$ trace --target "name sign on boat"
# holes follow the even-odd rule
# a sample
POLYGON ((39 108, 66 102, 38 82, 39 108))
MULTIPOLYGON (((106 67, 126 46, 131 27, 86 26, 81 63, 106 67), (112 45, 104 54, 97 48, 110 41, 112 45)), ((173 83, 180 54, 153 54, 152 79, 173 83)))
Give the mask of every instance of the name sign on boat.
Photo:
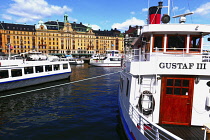
POLYGON ((159 68, 164 69, 201 69, 206 70, 206 63, 166 63, 163 62, 159 63, 159 68))

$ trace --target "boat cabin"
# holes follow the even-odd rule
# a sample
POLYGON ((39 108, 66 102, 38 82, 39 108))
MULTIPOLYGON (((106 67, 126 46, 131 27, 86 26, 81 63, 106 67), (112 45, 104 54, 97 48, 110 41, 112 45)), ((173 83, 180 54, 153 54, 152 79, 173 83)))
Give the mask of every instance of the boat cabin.
POLYGON ((147 56, 143 59, 142 60, 148 61, 150 57, 147 57, 155 53, 161 54, 159 53, 166 54, 189 54, 193 55, 202 54, 203 52, 203 46, 204 38, 202 38, 210 32, 204 32, 206 31, 210 31, 210 26, 201 25, 197 25, 169 24, 162 24, 157 26, 156 24, 149 24, 142 29, 142 34, 139 38, 134 40, 131 45, 133 45, 133 50, 141 48, 141 54, 143 54, 147 56), (177 31, 173 31, 173 27, 177 29, 177 31), (199 27, 203 29, 206 29, 204 30, 199 30, 199 27), (192 29, 194 29, 194 32, 192 32, 192 29))
POLYGON ((1 81, 7 78, 20 77, 25 75, 25 76, 29 75, 33 75, 39 73, 44 73, 51 72, 55 71, 55 72, 59 70, 65 70, 70 69, 70 67, 68 63, 55 63, 47 64, 42 63, 44 64, 34 65, 24 65, 20 66, 16 65, 10 66, 1 66, 0 69, 0 79, 1 81))

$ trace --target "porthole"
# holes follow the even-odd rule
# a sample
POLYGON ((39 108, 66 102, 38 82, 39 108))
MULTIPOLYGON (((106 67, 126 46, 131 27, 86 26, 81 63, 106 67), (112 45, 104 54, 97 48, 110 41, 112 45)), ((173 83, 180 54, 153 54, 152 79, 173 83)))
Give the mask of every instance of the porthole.
POLYGON ((208 81, 207 83, 207 87, 208 85, 210 88, 210 81, 208 81))

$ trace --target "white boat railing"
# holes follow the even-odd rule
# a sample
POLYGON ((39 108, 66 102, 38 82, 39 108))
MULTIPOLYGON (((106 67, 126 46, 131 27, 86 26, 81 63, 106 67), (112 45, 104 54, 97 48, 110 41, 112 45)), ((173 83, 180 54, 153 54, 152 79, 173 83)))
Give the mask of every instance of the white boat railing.
POLYGON ((199 53, 201 52, 194 51, 191 53, 186 53, 186 49, 184 48, 180 48, 180 52, 167 51, 165 52, 161 51, 157 51, 150 53, 142 52, 142 50, 140 49, 132 49, 132 51, 131 52, 126 54, 125 56, 127 60, 132 61, 150 61, 151 59, 151 57, 155 56, 159 56, 163 57, 164 56, 168 56, 170 55, 172 57, 181 57, 185 58, 187 57, 192 58, 192 56, 198 56, 200 57, 202 62, 210 62, 210 52, 209 54, 210 50, 209 52, 205 52, 199 53))
MULTIPOLYGON (((124 102, 121 102, 123 106, 123 110, 124 108, 127 114, 128 114, 132 121, 139 131, 139 133, 141 133, 150 140, 163 140, 161 139, 168 140, 182 140, 182 139, 168 131, 156 124, 150 121, 137 110, 136 107, 135 107, 130 104, 129 105, 129 112, 126 108, 123 103, 124 102)), ((121 97, 120 98, 122 101, 121 97)))
POLYGON ((173 139, 177 140, 181 140, 182 139, 177 136, 166 130, 154 123, 149 121, 145 116, 141 115, 137 109, 133 106, 130 103, 130 107, 129 114, 132 119, 141 133, 145 133, 144 134, 148 139, 155 140, 159 140, 164 139, 169 140, 173 139))

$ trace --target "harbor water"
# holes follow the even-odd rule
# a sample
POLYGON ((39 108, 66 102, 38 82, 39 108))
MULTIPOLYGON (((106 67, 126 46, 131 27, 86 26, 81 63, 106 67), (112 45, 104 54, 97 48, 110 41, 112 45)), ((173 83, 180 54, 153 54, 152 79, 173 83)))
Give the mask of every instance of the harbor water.
POLYGON ((72 72, 70 80, 69 79, 57 81, 10 91, 0 93, 1 96, 0 101, 0 139, 3 140, 49 140, 110 140, 108 139, 117 140, 124 139, 121 135, 122 131, 119 126, 118 109, 118 101, 117 101, 119 81, 119 74, 120 68, 104 67, 93 67, 86 64, 82 65, 72 65, 72 72), (3 95, 13 95, 8 97, 3 97, 3 95))

